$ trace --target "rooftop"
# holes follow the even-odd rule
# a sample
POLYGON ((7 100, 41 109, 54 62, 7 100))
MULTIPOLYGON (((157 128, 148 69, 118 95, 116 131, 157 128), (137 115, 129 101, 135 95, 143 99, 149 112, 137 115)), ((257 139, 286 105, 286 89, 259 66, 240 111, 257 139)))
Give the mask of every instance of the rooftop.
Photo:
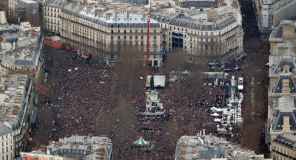
MULTIPOLYGON (((168 23, 173 25, 202 30, 211 30, 222 29, 236 22, 241 26, 241 15, 239 9, 233 5, 233 0, 224 0, 222 5, 215 8, 205 8, 201 9, 189 8, 182 8, 175 5, 174 1, 169 1, 174 7, 166 6, 162 5, 162 7, 158 6, 151 6, 151 15, 150 24, 156 24, 156 28, 160 27, 159 23, 168 23), (235 13, 239 11, 239 14, 235 13)), ((117 3, 89 4, 87 5, 83 2, 65 3, 62 11, 66 13, 76 15, 80 18, 84 20, 89 21, 105 26, 111 27, 111 24, 120 24, 120 27, 123 27, 123 24, 144 24, 143 28, 146 28, 145 24, 147 23, 148 18, 148 10, 147 6, 141 5, 131 5, 127 3, 117 3)), ((215 0, 210 0, 206 3, 216 3, 215 0)), ((207 1, 194 0, 199 2, 205 4, 207 1)), ((127 28, 132 27, 136 27, 134 26, 127 26, 127 28)), ((50 3, 59 3, 54 1, 50 3)), ((237 1, 234 2, 238 5, 237 1)))
POLYGON ((2 61, 12 65, 15 66, 36 66, 38 62, 38 54, 39 50, 42 45, 40 45, 41 39, 40 27, 31 27, 31 25, 26 23, 16 27, 20 29, 16 32, 12 33, 4 33, 3 35, 4 39, 5 40, 0 43, 6 43, 5 48, 1 48, 6 50, 6 53, 2 60, 2 61))
POLYGON ((277 143, 283 145, 287 147, 295 150, 296 144, 296 135, 292 134, 291 134, 286 133, 282 134, 276 137, 273 141, 275 143, 277 143))
POLYGON ((189 160, 207 158, 207 159, 212 158, 219 158, 238 157, 247 157, 257 155, 252 151, 246 150, 241 148, 239 145, 230 143, 223 138, 215 137, 217 136, 207 135, 198 135, 196 136, 183 136, 177 141, 177 145, 176 149, 175 156, 178 159, 184 159, 189 160))
POLYGON ((28 87, 29 83, 29 79, 27 75, 16 75, 11 77, 10 77, 6 80, 4 84, 0 84, 0 100, 1 98, 0 104, 2 104, 0 108, 0 135, 2 135, 8 133, 21 125, 21 117, 22 119, 24 113, 23 112, 25 108, 26 96, 26 88, 28 87))
POLYGON ((62 157, 65 156, 72 158, 76 158, 95 159, 100 159, 105 160, 109 159, 111 155, 112 149, 111 139, 108 138, 103 136, 102 137, 84 136, 78 136, 73 135, 73 136, 67 138, 59 139, 59 142, 54 142, 44 148, 45 150, 42 147, 40 150, 34 151, 28 154, 39 155, 37 154, 46 155, 44 154, 51 155, 58 155, 62 157))

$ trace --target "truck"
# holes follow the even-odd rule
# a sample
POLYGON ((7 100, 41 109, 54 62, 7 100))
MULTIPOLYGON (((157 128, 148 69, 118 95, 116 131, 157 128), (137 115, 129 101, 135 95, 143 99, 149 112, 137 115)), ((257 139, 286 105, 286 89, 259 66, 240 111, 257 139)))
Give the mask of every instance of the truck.
POLYGON ((243 89, 243 77, 239 77, 238 80, 238 90, 242 91, 243 89))

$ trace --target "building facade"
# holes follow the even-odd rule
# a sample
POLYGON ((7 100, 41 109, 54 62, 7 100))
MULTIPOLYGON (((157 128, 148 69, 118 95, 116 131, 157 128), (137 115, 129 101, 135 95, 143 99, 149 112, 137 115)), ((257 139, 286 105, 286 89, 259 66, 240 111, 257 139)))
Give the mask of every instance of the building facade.
POLYGON ((13 159, 18 156, 25 146, 27 141, 27 133, 29 125, 29 118, 32 111, 32 94, 31 96, 32 90, 32 85, 31 81, 27 75, 15 75, 8 78, 1 77, 1 91, 0 96, 1 100, 0 115, 0 157, 4 160, 9 160, 13 159))
POLYGON ((273 32, 270 35, 269 42, 270 40, 270 45, 269 68, 269 76, 270 80, 268 92, 268 118, 266 126, 266 140, 265 138, 266 144, 270 145, 276 137, 285 133, 296 133, 296 106, 294 102, 295 101, 296 89, 295 81, 296 79, 296 57, 295 53, 296 49, 295 36, 295 21, 291 21, 283 20, 278 27, 274 28, 273 32))
POLYGON ((290 134, 286 133, 276 137, 271 143, 271 153, 272 159, 277 160, 291 160, 296 159, 296 135, 294 134, 290 134))
POLYGON ((21 152, 21 156, 24 160, 28 160, 34 158, 43 159, 70 160, 80 159, 91 160, 111 160, 112 154, 112 146, 111 139, 108 138, 103 136, 99 137, 91 136, 81 136, 73 135, 73 136, 66 138, 62 138, 57 142, 52 142, 47 146, 45 146, 41 145, 40 149, 29 153, 25 152, 21 152))
MULTIPOLYGON (((171 51, 176 48, 183 49, 188 62, 194 63, 199 56, 206 56, 207 62, 214 65, 220 63, 228 63, 244 54, 243 45, 243 40, 242 19, 238 1, 226 1, 223 4, 216 0, 211 0, 204 2, 192 2, 182 1, 181 3, 172 1, 163 3, 159 6, 151 6, 151 10, 149 36, 149 50, 150 54, 171 51), (198 5, 194 7, 192 3, 198 5)), ((139 54, 143 56, 146 52, 147 38, 147 21, 149 18, 149 7, 139 4, 135 5, 131 5, 127 3, 107 3, 99 2, 92 4, 84 2, 65 2, 63 3, 53 1, 45 4, 44 17, 45 30, 60 35, 63 42, 69 45, 74 46, 81 51, 100 56, 108 64, 117 57, 121 50, 128 45, 134 46, 139 50, 139 54)))
POLYGON ((295 18, 296 14, 296 1, 294 0, 253 0, 253 4, 257 21, 259 29, 262 34, 270 34, 273 28, 280 24, 281 20, 288 20, 292 18, 295 18))

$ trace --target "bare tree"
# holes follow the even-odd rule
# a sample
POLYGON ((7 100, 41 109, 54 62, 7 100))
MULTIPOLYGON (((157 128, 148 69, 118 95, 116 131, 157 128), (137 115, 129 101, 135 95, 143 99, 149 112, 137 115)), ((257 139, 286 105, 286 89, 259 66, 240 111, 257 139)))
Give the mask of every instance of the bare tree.
POLYGON ((125 88, 125 94, 126 98, 131 98, 133 95, 142 94, 143 90, 144 83, 138 82, 135 83, 135 80, 145 73, 144 70, 143 64, 144 62, 142 58, 143 56, 141 53, 140 55, 138 50, 131 46, 125 46, 120 52, 119 58, 117 63, 117 67, 115 68, 115 72, 118 78, 118 83, 119 87, 125 88))

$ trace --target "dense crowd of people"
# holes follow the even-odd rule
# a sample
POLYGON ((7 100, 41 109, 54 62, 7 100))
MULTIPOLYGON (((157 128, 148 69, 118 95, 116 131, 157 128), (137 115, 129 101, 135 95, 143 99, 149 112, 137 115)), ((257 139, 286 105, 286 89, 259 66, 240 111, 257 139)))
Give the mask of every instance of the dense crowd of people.
MULTIPOLYGON (((50 66, 51 70, 44 84, 48 89, 44 96, 53 100, 50 104, 42 102, 39 103, 39 113, 45 112, 49 106, 52 111, 52 139, 56 140, 61 137, 67 137, 75 134, 82 135, 94 135, 98 136, 104 134, 112 139, 113 147, 113 155, 122 159, 173 159, 177 139, 184 135, 195 135, 205 128, 207 133, 216 133, 217 126, 207 112, 210 107, 222 105, 221 99, 225 94, 225 90, 218 87, 199 85, 197 91, 193 86, 190 79, 183 81, 179 84, 176 82, 167 83, 165 88, 158 89, 161 101, 164 105, 166 112, 166 117, 162 119, 154 118, 139 118, 137 114, 137 109, 144 109, 146 101, 144 83, 136 76, 134 77, 134 83, 142 83, 143 87, 137 92, 132 92, 132 99, 128 99, 128 105, 122 108, 118 107, 123 104, 122 99, 127 98, 123 96, 128 90, 120 85, 120 70, 116 70, 114 66, 107 66, 91 59, 88 65, 84 57, 78 56, 74 58, 75 54, 70 51, 59 51, 46 47, 44 52, 46 65, 50 66), (137 140, 141 135, 152 144, 144 151, 132 145, 133 141, 137 140), (123 120, 127 117, 128 120, 123 120)), ((259 34, 256 22, 250 18, 254 18, 251 3, 245 0, 241 0, 242 12, 244 20, 243 26, 245 34, 246 40, 253 38, 259 39, 259 34), (252 21, 246 24, 245 21, 252 21)), ((254 50, 249 47, 245 47, 246 53, 258 53, 259 55, 266 56, 269 48, 267 43, 261 43, 262 50, 254 50)), ((231 74, 237 76, 242 76, 246 79, 245 88, 250 87, 251 72, 246 72, 247 68, 231 74)), ((243 131, 236 127, 236 132, 233 140, 239 142, 243 142, 244 138, 243 131)), ((240 66, 256 66, 258 62, 254 60, 249 62, 242 60, 235 64, 240 66)), ((256 68, 265 71, 264 65, 256 68)), ((215 81, 203 79, 206 83, 215 81)), ((266 86, 268 81, 263 81, 266 86)), ((249 99, 248 95, 245 99, 249 99)))

